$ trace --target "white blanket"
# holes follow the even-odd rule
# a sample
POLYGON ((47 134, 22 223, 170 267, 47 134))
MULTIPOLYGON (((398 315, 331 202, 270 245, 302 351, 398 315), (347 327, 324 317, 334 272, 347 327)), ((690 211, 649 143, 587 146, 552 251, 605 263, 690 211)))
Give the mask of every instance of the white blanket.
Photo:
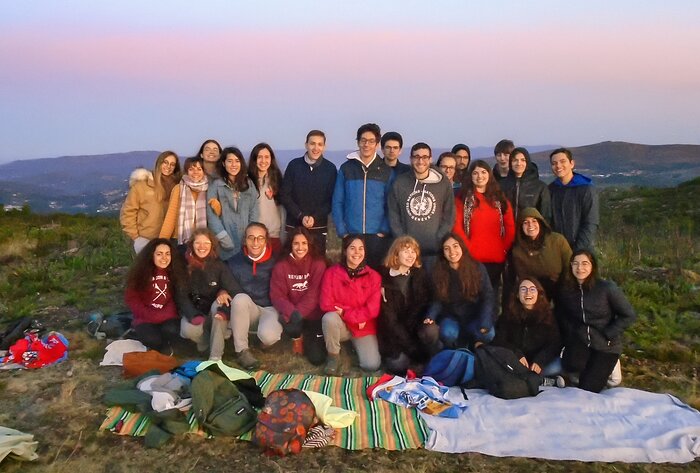
POLYGON ((700 413, 671 395, 651 393, 627 388, 615 388, 596 394, 573 388, 548 388, 536 397, 513 400, 498 399, 481 390, 467 390, 468 402, 457 389, 451 388, 449 395, 451 402, 468 406, 457 420, 423 415, 423 419, 432 431, 425 447, 430 450, 458 453, 477 452, 494 456, 509 456, 564 460, 611 462, 663 462, 686 463, 700 456, 700 413))

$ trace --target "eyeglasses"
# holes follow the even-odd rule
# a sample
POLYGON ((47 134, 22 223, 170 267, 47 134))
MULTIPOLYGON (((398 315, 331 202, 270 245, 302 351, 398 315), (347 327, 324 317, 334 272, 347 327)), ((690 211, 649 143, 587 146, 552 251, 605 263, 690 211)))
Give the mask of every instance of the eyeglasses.
POLYGON ((519 292, 525 294, 529 293, 533 294, 538 292, 538 290, 536 286, 532 286, 528 287, 527 286, 523 286, 519 288, 519 292))
POLYGON ((428 155, 413 155, 412 154, 411 159, 416 160, 430 160, 432 156, 428 155))
POLYGON ((445 171, 451 170, 455 170, 455 166, 451 166, 441 165, 440 168, 445 171))
POLYGON ((265 242, 266 238, 264 235, 254 236, 256 235, 248 235, 246 238, 247 241, 252 243, 254 242, 258 242, 260 243, 265 242))
POLYGON ((378 142, 377 141, 376 139, 367 139, 363 138, 359 140, 359 143, 362 145, 374 145, 378 142))

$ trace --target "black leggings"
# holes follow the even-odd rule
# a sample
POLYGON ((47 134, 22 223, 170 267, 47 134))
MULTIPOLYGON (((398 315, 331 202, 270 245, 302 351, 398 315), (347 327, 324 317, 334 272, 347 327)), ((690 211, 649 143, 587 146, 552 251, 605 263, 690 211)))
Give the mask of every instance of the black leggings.
POLYGON ((169 351, 173 344, 180 340, 180 318, 168 320, 160 324, 140 324, 135 326, 130 338, 135 339, 143 343, 146 347, 160 351, 169 351))
POLYGON ((577 339, 573 339, 566 345, 562 361, 563 366, 566 371, 575 372, 579 372, 579 383, 578 387, 585 390, 598 393, 606 386, 607 381, 615 366, 619 358, 619 354, 599 351, 586 346, 584 343, 577 339))

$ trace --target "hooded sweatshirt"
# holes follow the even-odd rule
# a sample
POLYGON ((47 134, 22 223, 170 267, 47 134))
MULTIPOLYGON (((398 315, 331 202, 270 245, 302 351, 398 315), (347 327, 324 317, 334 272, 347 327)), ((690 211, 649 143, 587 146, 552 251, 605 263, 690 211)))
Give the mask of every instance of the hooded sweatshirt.
POLYGON ((513 207, 515 220, 517 221, 521 210, 527 207, 535 207, 547 221, 551 221, 551 208, 549 191, 546 184, 539 179, 539 174, 537 166, 532 162, 528 153, 522 152, 527 164, 524 172, 522 176, 517 178, 511 169, 507 176, 499 182, 501 188, 513 207))
POLYGON ((552 210, 552 224, 553 230, 564 235, 574 251, 582 249, 594 250, 595 240, 599 219, 599 206, 597 194, 590 178, 574 172, 572 180, 566 186, 558 178, 549 184, 552 210))
POLYGON ((332 208, 332 214, 338 236, 342 237, 348 234, 368 234, 389 233, 389 225, 386 213, 386 206, 387 198, 394 176, 392 168, 388 167, 380 157, 376 155, 366 167, 356 151, 347 155, 347 160, 340 168, 338 172, 333 195, 332 208))
POLYGON ((321 281, 326 268, 325 263, 322 259, 314 259, 308 254, 300 260, 296 259, 291 254, 277 262, 273 269, 270 285, 270 298, 273 304, 285 321, 289 322, 292 312, 299 311, 303 318, 311 320, 318 320, 323 315, 319 306, 319 300, 321 281))
POLYGON ((417 179, 414 172, 400 174, 396 179, 390 192, 387 205, 390 225, 392 233, 395 237, 403 235, 410 235, 418 241, 422 254, 431 255, 439 254, 439 242, 451 229, 455 219, 454 194, 449 180, 441 173, 435 169, 430 168, 427 177, 421 181, 417 179))

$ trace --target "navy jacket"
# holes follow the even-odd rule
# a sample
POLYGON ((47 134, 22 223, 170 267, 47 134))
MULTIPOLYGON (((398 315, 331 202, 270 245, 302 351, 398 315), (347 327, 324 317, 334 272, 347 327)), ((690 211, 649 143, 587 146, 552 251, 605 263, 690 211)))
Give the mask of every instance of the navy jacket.
POLYGON ((336 165, 322 157, 312 164, 308 164, 302 156, 291 161, 286 168, 279 195, 279 199, 286 211, 286 225, 295 227, 300 226, 302 217, 311 215, 314 219, 314 228, 323 228, 327 227, 328 216, 331 211, 331 207, 337 172, 336 165))
POLYGON ((552 229, 556 232, 563 234, 574 251, 582 249, 594 250, 596 233, 599 222, 599 206, 597 194, 590 179, 578 173, 574 173, 574 177, 566 186, 558 179, 549 184, 552 212, 552 229))

